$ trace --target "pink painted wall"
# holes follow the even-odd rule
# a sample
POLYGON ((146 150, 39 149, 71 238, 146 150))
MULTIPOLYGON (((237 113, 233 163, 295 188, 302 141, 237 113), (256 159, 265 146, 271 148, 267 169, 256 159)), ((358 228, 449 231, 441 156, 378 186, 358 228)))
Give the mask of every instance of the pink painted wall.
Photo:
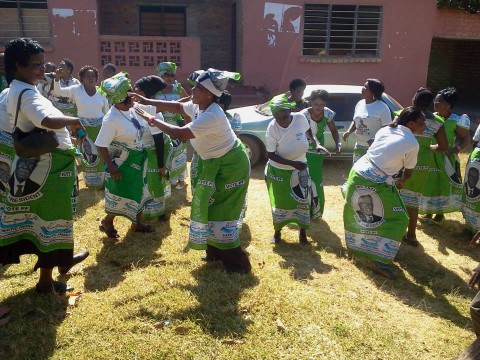
POLYGON ((68 58, 72 60, 75 65, 74 74, 76 78, 79 69, 85 65, 91 65, 99 68, 100 65, 99 52, 97 9, 97 0, 49 0, 48 4, 50 15, 52 34, 52 48, 46 48, 46 60, 54 62, 57 66, 63 58, 68 58))
MULTIPOLYGON (((361 5, 383 5, 383 13, 380 52, 379 58, 367 59, 365 63, 361 62, 344 63, 341 57, 338 62, 320 63, 305 62, 311 60, 301 56, 303 24, 303 12, 304 0, 269 1, 271 2, 302 6, 302 15, 299 33, 277 32, 276 47, 267 47, 263 23, 264 8, 266 1, 261 1, 243 1, 243 31, 242 58, 240 66, 245 85, 265 86, 274 94, 287 90, 290 80, 294 78, 305 78, 308 84, 322 83, 327 84, 364 84, 366 77, 380 78, 385 84, 387 91, 404 105, 408 105, 415 91, 426 84, 431 42, 434 33, 457 31, 464 23, 469 26, 471 35, 480 39, 480 15, 466 16, 462 12, 438 10, 435 1, 404 0, 398 1, 362 0, 361 5), (458 22, 459 17, 466 20, 458 22)), ((335 4, 351 4, 357 2, 350 0, 329 1, 335 4)), ((462 33, 459 37, 467 35, 462 33)))

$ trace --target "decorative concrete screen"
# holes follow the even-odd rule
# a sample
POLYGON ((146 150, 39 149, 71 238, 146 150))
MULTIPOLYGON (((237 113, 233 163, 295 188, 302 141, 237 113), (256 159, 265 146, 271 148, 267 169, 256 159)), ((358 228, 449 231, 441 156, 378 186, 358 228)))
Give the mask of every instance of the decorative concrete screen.
POLYGON ((160 41, 148 41, 136 39, 137 40, 100 40, 100 54, 101 64, 104 65, 108 63, 112 63, 119 67, 139 67, 152 68, 156 67, 158 63, 165 61, 174 61, 180 69, 182 65, 181 41, 176 40, 160 41))

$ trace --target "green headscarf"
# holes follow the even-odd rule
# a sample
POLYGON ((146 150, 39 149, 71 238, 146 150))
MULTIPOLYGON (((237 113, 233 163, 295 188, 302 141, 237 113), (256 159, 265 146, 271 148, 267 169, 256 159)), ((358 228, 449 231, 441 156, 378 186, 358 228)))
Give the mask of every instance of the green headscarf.
POLYGON ((176 63, 172 62, 162 62, 158 64, 157 68, 157 72, 160 77, 164 75, 166 73, 176 74, 177 67, 176 63))
POLYGON ((282 110, 290 110, 294 108, 295 108, 296 104, 295 102, 290 102, 286 94, 282 94, 276 96, 271 99, 268 105, 272 113, 273 114, 274 114, 282 110))
POLYGON ((125 72, 121 72, 101 82, 100 86, 98 91, 102 94, 105 95, 111 104, 116 104, 122 102, 127 96, 127 92, 131 90, 131 81, 129 78, 129 74, 125 72))

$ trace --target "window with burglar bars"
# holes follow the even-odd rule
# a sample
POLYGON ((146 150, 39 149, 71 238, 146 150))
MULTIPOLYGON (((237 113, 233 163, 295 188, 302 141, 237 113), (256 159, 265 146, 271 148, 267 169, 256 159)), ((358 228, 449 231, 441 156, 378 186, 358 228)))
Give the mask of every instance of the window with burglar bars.
POLYGON ((382 13, 382 6, 358 5, 307 4, 305 4, 304 17, 304 23, 302 55, 323 56, 375 57, 379 56, 379 49, 382 13))
POLYGON ((140 6, 139 12, 140 20, 140 36, 155 36, 178 37, 186 37, 186 7, 160 6, 140 6))
POLYGON ((51 29, 48 11, 47 0, 6 0, 0 2, 1 21, 0 24, 0 45, 4 45, 12 39, 19 37, 30 37, 42 44, 51 44, 51 29))

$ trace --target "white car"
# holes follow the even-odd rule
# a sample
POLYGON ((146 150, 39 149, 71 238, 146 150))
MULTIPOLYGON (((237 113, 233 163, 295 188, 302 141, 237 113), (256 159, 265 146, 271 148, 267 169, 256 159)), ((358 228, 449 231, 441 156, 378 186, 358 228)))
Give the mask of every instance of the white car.
MULTIPOLYGON (((351 159, 356 140, 354 134, 350 135, 347 141, 343 142, 341 136, 348 128, 353 118, 354 110, 357 103, 361 98, 361 90, 362 86, 352 85, 307 85, 306 89, 304 93, 304 98, 308 99, 312 91, 321 89, 326 90, 329 94, 329 99, 326 106, 337 112, 334 120, 342 142, 342 153, 338 155, 335 152, 335 144, 328 127, 325 130, 325 145, 332 154, 332 157, 326 157, 326 159, 351 159)), ((239 132, 239 137, 245 145, 253 167, 262 159, 267 157, 265 142, 265 134, 268 125, 273 118, 267 102, 263 104, 237 108, 228 110, 231 115, 241 119, 242 128, 239 132)), ((401 105, 388 94, 384 93, 382 99, 389 107, 392 112, 403 109, 401 105)))

